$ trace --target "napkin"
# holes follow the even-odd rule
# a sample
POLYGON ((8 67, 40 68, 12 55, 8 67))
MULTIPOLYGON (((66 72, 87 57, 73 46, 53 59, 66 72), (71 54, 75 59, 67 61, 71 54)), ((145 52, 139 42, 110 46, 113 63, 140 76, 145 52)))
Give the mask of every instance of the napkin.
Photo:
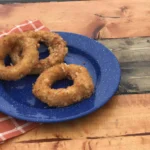
MULTIPOLYGON (((0 143, 2 143, 8 139, 9 139, 16 136, 23 134, 34 128, 35 128, 40 125, 39 123, 35 123, 19 120, 12 117, 6 115, 0 112, 0 143)), ((25 21, 8 30, 3 30, 5 31, 0 32, 0 38, 6 35, 13 33, 24 32, 30 30, 37 31, 42 30, 49 31, 51 31, 40 22, 42 21, 37 20, 31 21, 33 20, 25 20, 25 21)))

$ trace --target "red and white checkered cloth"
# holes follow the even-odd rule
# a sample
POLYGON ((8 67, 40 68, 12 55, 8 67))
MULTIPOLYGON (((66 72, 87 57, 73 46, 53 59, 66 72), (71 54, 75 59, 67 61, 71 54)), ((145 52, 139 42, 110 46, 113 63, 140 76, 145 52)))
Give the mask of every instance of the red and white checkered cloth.
MULTIPOLYGON (((0 113, 0 143, 4 142, 6 140, 19 135, 23 134, 28 131, 38 126, 40 124, 36 123, 33 123, 16 119, 6 115, 2 113, 0 113)), ((32 30, 37 31, 42 30, 51 31, 46 27, 38 20, 30 21, 32 20, 27 20, 21 23, 22 24, 17 25, 11 29, 0 32, 0 38, 4 36, 15 32, 15 33, 29 31, 27 30, 32 30)))

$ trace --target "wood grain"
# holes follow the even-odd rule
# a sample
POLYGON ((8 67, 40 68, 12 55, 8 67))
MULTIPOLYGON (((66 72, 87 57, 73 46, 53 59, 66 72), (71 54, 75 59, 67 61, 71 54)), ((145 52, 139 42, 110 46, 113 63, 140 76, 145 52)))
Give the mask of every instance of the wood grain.
POLYGON ((12 4, 0 5, 0 28, 1 30, 7 27, 9 28, 18 23, 26 19, 39 19, 52 30, 63 31, 78 33, 94 38, 114 38, 123 37, 146 36, 150 36, 150 24, 149 26, 150 18, 150 1, 144 0, 122 0, 120 3, 120 0, 114 0, 113 2, 109 0, 104 1, 100 0, 101 1, 89 1, 67 2, 58 2, 44 3, 12 4))
POLYGON ((142 93, 145 93, 150 92, 150 46, 150 37, 141 37, 137 38, 132 38, 112 39, 108 39, 100 40, 100 42, 110 49, 115 55, 117 57, 120 64, 121 70, 121 75, 122 75, 120 84, 119 89, 117 93, 120 94, 142 93))

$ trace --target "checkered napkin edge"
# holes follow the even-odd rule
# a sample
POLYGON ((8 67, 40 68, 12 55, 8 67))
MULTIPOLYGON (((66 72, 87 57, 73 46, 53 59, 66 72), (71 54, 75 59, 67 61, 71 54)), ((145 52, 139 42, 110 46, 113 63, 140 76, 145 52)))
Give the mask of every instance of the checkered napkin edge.
MULTIPOLYGON (((0 113, 0 143, 2 143, 7 140, 16 136, 23 134, 32 129, 37 128, 35 127, 39 126, 39 123, 35 123, 19 120, 12 117, 6 115, 2 113, 0 113)), ((42 30, 49 31, 51 31, 40 22, 42 21, 37 20, 31 21, 33 20, 26 20, 21 23, 8 30, 3 30, 5 31, 0 32, 0 38, 6 35, 13 33, 18 33, 27 31, 32 30, 36 32, 42 30)))

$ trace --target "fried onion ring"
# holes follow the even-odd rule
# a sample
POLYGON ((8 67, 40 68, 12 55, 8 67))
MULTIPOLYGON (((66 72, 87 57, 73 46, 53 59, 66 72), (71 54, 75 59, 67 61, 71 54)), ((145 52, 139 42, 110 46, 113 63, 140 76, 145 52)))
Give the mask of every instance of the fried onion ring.
POLYGON ((37 49, 37 45, 35 40, 31 38, 23 38, 25 37, 19 34, 14 34, 16 33, 9 35, 8 35, 0 39, 0 79, 5 80, 17 80, 21 78, 30 73, 32 69, 38 61, 38 53, 36 49, 37 49), (11 53, 12 49, 17 45, 21 50, 22 48, 22 58, 19 62, 12 66, 5 66, 4 59, 5 61, 6 56, 7 56, 11 53))
POLYGON ((59 107, 67 106, 82 100, 91 96, 94 90, 94 86, 93 81, 91 77, 86 68, 78 65, 73 64, 67 65, 63 63, 54 66, 44 71, 37 79, 37 80, 33 86, 32 92, 37 98, 50 106, 59 107), (65 79, 65 78, 72 79, 74 83, 73 84, 72 86, 68 86, 67 88, 53 89, 51 87, 55 81, 65 79))
MULTIPOLYGON (((29 31, 24 33, 23 33, 26 37, 30 37, 35 39, 38 42, 36 43, 42 42, 48 46, 48 49, 50 54, 47 58, 39 60, 38 62, 33 69, 30 74, 39 74, 45 70, 46 69, 50 67, 63 62, 66 55, 68 51, 67 46, 66 48, 66 43, 62 38, 62 37, 57 34, 52 32, 42 31, 34 32, 36 31, 29 31)), ((21 58, 20 56, 21 52, 22 51, 18 48, 14 48, 17 49, 13 51, 10 55, 11 58, 13 63, 15 64, 19 62, 21 58)))

